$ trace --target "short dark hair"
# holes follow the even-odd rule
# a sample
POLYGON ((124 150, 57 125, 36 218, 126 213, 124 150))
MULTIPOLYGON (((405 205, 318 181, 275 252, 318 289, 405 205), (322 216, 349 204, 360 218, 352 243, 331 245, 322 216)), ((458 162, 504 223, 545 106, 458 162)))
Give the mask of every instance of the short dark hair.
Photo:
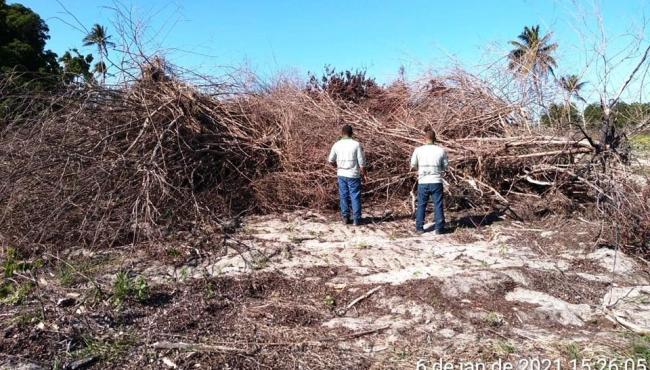
POLYGON ((427 139, 430 140, 435 143, 436 141, 436 136, 435 132, 432 127, 427 127, 424 132, 427 139))
POLYGON ((341 133, 347 136, 349 136, 351 137, 353 133, 353 129, 351 125, 347 124, 343 126, 341 130, 341 133))

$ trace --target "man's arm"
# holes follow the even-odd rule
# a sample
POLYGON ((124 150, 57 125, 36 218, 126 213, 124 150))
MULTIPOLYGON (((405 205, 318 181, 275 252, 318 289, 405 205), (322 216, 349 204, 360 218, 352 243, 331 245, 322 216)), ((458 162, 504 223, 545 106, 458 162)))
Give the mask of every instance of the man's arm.
POLYGON ((410 165, 410 166, 412 170, 417 170, 418 168, 417 150, 414 150, 411 158, 410 165))
POLYGON ((366 169, 365 156, 363 152, 361 145, 359 145, 357 151, 357 163, 359 164, 361 176, 365 181, 367 178, 367 173, 366 169))
POLYGON ((328 157, 328 161, 333 167, 337 167, 336 160, 336 153, 335 148, 336 147, 332 146, 330 153, 328 157))

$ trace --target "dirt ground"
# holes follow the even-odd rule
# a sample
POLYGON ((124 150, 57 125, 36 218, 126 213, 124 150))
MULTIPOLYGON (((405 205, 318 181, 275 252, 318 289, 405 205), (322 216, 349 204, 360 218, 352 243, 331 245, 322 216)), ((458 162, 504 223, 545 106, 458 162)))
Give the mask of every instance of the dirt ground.
POLYGON ((341 224, 336 215, 302 212, 245 218, 240 230, 224 239, 210 237, 192 241, 95 251, 72 248, 65 254, 44 256, 42 261, 20 261, 11 280, 18 288, 4 298, 1 308, 0 364, 2 369, 160 368, 291 369, 354 368, 358 369, 415 368, 418 362, 427 368, 440 359, 494 361, 536 357, 567 362, 584 358, 650 358, 649 337, 638 334, 650 329, 650 270, 647 262, 595 244, 598 225, 581 219, 544 220, 527 224, 493 216, 486 218, 449 214, 451 230, 446 235, 414 234, 411 217, 373 210, 366 215, 367 223, 357 228, 341 224), (477 226, 469 220, 483 219, 484 226, 477 226))

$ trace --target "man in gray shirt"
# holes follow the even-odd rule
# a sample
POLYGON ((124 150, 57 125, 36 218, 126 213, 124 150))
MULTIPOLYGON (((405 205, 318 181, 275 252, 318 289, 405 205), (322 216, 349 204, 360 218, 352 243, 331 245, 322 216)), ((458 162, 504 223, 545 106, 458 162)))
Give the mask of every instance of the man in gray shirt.
POLYGON ((425 132, 425 144, 415 149, 411 158, 410 167, 418 170, 418 197, 416 215, 416 232, 420 234, 424 232, 423 228, 425 215, 426 206, 430 196, 433 197, 435 208, 435 234, 440 234, 444 232, 445 223, 443 201, 443 189, 442 176, 448 167, 448 157, 445 149, 435 144, 436 138, 435 133, 430 127, 425 132))
POLYGON ((336 142, 331 149, 328 160, 337 170, 340 201, 340 208, 344 223, 348 224, 352 223, 356 226, 360 224, 361 220, 361 178, 366 176, 365 167, 365 158, 360 143, 352 138, 353 130, 349 124, 342 127, 342 138, 336 142), (352 210, 352 216, 353 220, 350 219, 351 214, 350 209, 352 210))

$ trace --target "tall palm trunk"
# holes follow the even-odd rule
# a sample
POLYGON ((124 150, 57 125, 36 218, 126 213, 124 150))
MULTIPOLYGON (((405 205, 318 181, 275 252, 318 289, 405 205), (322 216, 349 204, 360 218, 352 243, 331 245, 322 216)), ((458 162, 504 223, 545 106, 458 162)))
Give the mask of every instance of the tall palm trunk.
MULTIPOLYGON (((563 117, 562 119, 566 118, 567 122, 570 122, 571 118, 570 116, 571 112, 570 105, 569 106, 572 92, 570 87, 566 86, 564 86, 568 84, 561 84, 562 87, 564 91, 563 113, 565 113, 560 117, 564 116, 563 117)), ((559 125, 562 122, 558 122, 559 125)))
POLYGON ((100 49, 100 54, 99 52, 100 58, 100 62, 102 66, 102 70, 101 72, 102 76, 101 85, 104 86, 106 77, 107 68, 104 62, 104 54, 100 49))

